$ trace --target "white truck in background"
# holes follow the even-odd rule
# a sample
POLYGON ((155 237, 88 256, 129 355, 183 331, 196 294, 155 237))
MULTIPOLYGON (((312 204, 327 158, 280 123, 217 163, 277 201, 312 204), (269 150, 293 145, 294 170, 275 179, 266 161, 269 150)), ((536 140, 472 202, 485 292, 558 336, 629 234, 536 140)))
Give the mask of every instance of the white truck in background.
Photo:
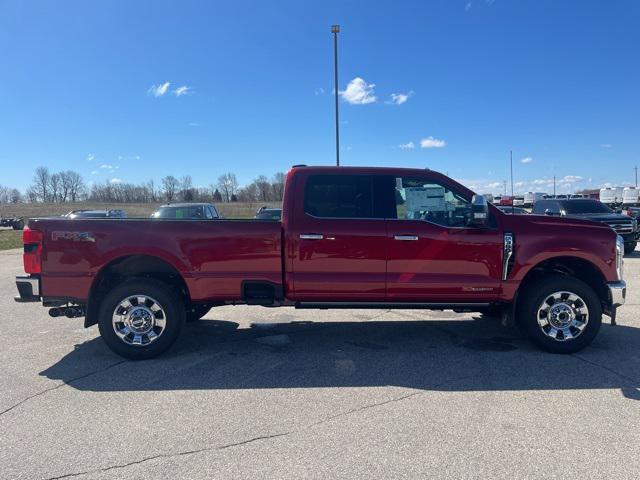
POLYGON ((599 198, 600 202, 609 205, 617 205, 622 204, 623 200, 623 187, 606 187, 600 189, 600 193, 599 198))
POLYGON ((547 193, 541 192, 527 192, 524 194, 524 198, 523 205, 525 208, 529 208, 533 206, 533 204, 539 200, 542 200, 546 194, 547 193))
POLYGON ((622 204, 626 206, 636 206, 640 205, 640 190, 636 187, 625 187, 623 190, 623 197, 622 204))

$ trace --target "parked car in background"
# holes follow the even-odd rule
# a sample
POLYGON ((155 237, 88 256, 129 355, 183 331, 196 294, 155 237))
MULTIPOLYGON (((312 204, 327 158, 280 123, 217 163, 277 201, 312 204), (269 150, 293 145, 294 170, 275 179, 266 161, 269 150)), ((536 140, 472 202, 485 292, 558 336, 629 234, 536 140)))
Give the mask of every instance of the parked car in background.
POLYGON ((532 207, 535 202, 542 199, 547 194, 543 192, 526 192, 524 195, 523 207, 528 208, 532 207))
POLYGON ((569 197, 571 199, 576 199, 589 198, 583 194, 570 194, 569 197))
POLYGON ((635 251, 638 239, 638 230, 637 221, 633 218, 615 212, 608 206, 597 200, 589 199, 572 199, 566 200, 555 199, 551 200, 541 200, 535 204, 532 213, 536 214, 584 219, 604 223, 608 225, 615 230, 617 234, 623 238, 625 255, 635 251))
POLYGON ((282 208, 271 208, 263 207, 259 209, 254 219, 269 220, 277 220, 277 221, 281 220, 282 214, 282 208))
POLYGON ((505 206, 509 206, 513 205, 513 198, 510 196, 502 196, 499 201, 498 205, 505 206))
POLYGON ((640 190, 635 187, 625 187, 623 190, 623 197, 622 202, 623 206, 640 206, 640 190))
POLYGON ((522 207, 524 204, 524 196, 515 196, 514 195, 512 204, 513 206, 522 207))
POLYGON ((501 201, 502 197, 501 195, 497 195, 493 196, 493 201, 489 203, 493 203, 495 205, 499 205, 501 201))
POLYGON ((151 218, 170 219, 200 220, 213 219, 219 219, 220 216, 215 206, 208 203, 174 203, 160 206, 151 216, 151 218))
POLYGON ((14 230, 23 230, 25 223, 23 218, 19 218, 15 217, 8 218, 0 217, 0 227, 10 227, 14 230))
POLYGON ((508 206, 498 206, 498 209, 503 212, 507 214, 529 214, 529 212, 523 208, 522 207, 508 206))
POLYGON ((112 210, 75 210, 71 211, 64 216, 68 218, 74 219, 79 218, 127 218, 127 214, 124 210, 118 209, 112 210))
POLYGON ((606 187, 601 189, 600 190, 599 201, 607 205, 615 205, 623 203, 623 189, 620 187, 606 187))

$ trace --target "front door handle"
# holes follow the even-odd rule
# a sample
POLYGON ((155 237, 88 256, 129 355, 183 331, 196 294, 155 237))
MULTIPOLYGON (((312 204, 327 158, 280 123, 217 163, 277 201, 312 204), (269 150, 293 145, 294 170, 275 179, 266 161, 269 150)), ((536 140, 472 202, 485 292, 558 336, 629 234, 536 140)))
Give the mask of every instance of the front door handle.
POLYGON ((312 233, 308 233, 306 234, 301 234, 300 233, 299 238, 303 240, 321 240, 324 238, 322 234, 312 233))
POLYGON ((416 235, 395 235, 394 238, 395 240, 402 241, 416 241, 420 238, 416 235))

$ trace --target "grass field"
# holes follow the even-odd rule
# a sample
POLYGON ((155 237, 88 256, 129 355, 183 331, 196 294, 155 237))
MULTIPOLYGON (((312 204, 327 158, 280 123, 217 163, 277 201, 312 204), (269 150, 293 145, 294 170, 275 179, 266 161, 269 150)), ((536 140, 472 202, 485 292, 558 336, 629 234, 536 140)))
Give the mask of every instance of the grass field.
POLYGON ((17 231, 10 229, 6 229, 2 228, 4 229, 0 229, 0 250, 5 250, 17 248, 22 248, 22 231, 17 231))
MULTIPOLYGON (((72 210, 81 209, 121 209, 126 211, 129 218, 148 218, 157 208, 161 203, 147 204, 118 204, 87 203, 43 204, 34 203, 16 204, 0 204, 0 215, 4 217, 19 217, 27 220, 31 218, 63 215, 72 210)), ((279 203, 237 203, 224 203, 216 204, 217 209, 224 218, 253 218, 259 206, 281 207, 279 203)), ((9 229, 0 229, 0 250, 4 250, 22 247, 22 232, 9 229)))

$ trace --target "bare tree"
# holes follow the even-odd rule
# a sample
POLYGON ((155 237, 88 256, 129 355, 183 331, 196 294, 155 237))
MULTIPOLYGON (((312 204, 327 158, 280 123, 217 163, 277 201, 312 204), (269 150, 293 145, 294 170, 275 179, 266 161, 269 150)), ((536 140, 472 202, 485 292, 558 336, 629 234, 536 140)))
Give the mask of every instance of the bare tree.
POLYGON ((183 201, 189 202, 194 200, 195 194, 193 187, 192 177, 189 175, 187 175, 182 177, 180 181, 180 189, 181 187, 180 195, 183 201))
POLYGON ((274 174, 272 181, 273 200, 278 201, 282 201, 284 193, 284 186, 286 178, 285 174, 281 172, 278 172, 274 174))
POLYGON ((175 198, 179 183, 178 179, 173 176, 169 175, 162 179, 163 191, 167 202, 172 202, 175 198))
POLYGON ((266 176, 261 175, 253 181, 254 186, 255 184, 256 195, 256 199, 260 201, 266 202, 271 199, 271 193, 272 187, 266 176))
POLYGON ((75 171, 69 170, 64 173, 67 184, 67 194, 72 202, 76 202, 79 198, 85 191, 85 185, 81 175, 75 171))
POLYGON ((22 196, 19 190, 15 188, 12 188, 9 193, 9 201, 12 203, 20 203, 22 200, 22 196))
POLYGON ((223 201, 230 202, 235 195, 237 191, 238 187, 238 182, 235 174, 231 173, 227 173, 218 177, 218 187, 223 197, 223 201))
POLYGON ((31 192, 35 197, 36 201, 39 200, 43 202, 47 202, 50 198, 49 191, 50 180, 51 176, 49 171, 47 167, 42 166, 37 168, 33 179, 33 183, 30 188, 31 192))
POLYGON ((58 172, 50 176, 50 182, 49 180, 51 201, 54 202, 61 202, 61 189, 62 185, 61 176, 58 172))

